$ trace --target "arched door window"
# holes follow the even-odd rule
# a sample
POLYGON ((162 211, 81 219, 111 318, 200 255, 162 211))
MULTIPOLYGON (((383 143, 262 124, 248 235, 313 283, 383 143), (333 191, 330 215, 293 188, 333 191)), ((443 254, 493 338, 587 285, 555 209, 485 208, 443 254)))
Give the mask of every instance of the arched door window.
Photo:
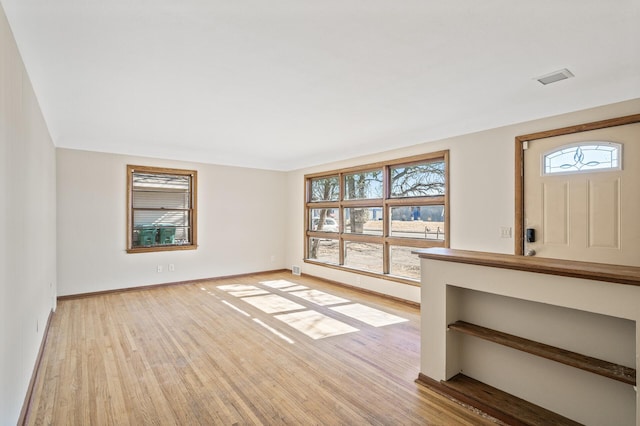
POLYGON ((618 143, 601 141, 589 141, 564 146, 557 150, 546 153, 543 157, 543 175, 566 173, 588 172, 610 170, 620 170, 622 162, 622 145, 618 143))

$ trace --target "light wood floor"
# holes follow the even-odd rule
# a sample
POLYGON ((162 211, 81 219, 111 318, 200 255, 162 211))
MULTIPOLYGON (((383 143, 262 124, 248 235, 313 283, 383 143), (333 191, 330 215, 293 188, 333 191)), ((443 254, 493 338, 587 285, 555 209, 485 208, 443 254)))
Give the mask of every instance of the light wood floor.
POLYGON ((482 425, 495 423, 488 418, 448 400, 415 383, 419 370, 419 310, 398 302, 359 292, 311 278, 293 276, 289 273, 274 273, 101 295, 86 298, 60 301, 53 317, 27 420, 28 424, 87 425, 116 425, 318 424, 327 425, 390 424, 482 425), (359 331, 315 340, 241 299, 217 287, 230 284, 251 284, 357 328, 359 331), (285 279, 396 315, 410 321, 379 327, 374 327, 282 291, 266 287, 260 281, 285 279), (280 333, 275 335, 256 320, 280 333))

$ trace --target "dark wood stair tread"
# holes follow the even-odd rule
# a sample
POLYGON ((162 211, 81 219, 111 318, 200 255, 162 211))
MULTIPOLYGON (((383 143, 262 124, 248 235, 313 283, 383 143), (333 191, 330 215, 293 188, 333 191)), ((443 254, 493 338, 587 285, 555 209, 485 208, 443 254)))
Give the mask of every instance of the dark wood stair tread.
POLYGON ((566 350, 484 327, 473 324, 463 321, 458 321, 449 325, 449 329, 480 338, 554 361, 587 371, 631 385, 636 385, 636 371, 635 369, 566 350))

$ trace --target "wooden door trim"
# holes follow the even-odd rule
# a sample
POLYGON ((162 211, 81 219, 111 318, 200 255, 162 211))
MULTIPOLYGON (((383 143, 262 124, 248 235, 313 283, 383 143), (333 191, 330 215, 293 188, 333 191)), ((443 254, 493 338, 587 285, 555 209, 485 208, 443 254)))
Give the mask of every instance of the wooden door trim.
POLYGON ((524 255, 524 154, 523 143, 526 142, 530 143, 535 140, 564 135, 577 133, 600 129, 632 124, 640 122, 640 114, 631 115, 566 127, 517 136, 515 137, 515 210, 514 231, 515 235, 514 242, 515 245, 514 250, 515 255, 524 255))

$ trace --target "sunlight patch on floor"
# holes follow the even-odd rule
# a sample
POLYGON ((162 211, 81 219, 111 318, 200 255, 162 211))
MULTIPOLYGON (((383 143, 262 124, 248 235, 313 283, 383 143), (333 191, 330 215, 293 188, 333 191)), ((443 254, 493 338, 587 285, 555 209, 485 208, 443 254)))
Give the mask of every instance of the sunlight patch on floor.
MULTIPOLYGON (((347 299, 314 289, 283 279, 268 281, 260 281, 260 285, 284 292, 283 295, 273 294, 269 290, 255 285, 239 284, 220 285, 218 288, 268 314, 280 314, 273 317, 313 339, 319 339, 359 331, 359 329, 348 324, 315 311, 308 308, 288 298, 289 294, 305 301, 321 306, 326 306, 333 311, 374 327, 379 327, 404 322, 409 320, 357 303, 353 303, 347 299), (343 305, 330 307, 339 304, 343 305)), ((287 341, 291 340, 257 318, 252 318, 255 322, 287 341)), ((222 302, 243 315, 251 317, 249 313, 224 300, 222 302)))
POLYGON ((301 285, 285 280, 280 280, 264 281, 260 282, 260 284, 276 289, 287 292, 308 289, 308 287, 301 285))
POLYGON ((310 289, 309 290, 297 291, 288 293, 301 298, 305 300, 316 304, 321 306, 332 305, 337 305, 335 304, 350 302, 350 300, 335 296, 318 290, 310 289))
POLYGON ((224 285, 218 286, 218 289, 225 291, 243 291, 260 290, 260 288, 256 286, 252 285, 240 284, 231 284, 229 285, 224 285))
POLYGON ((253 321, 257 323, 272 333, 289 343, 293 345, 294 341, 282 333, 266 324, 258 318, 254 318, 253 321))
POLYGON ((229 291, 228 294, 229 294, 236 297, 245 297, 250 296, 263 295, 270 294, 270 292, 266 290, 258 289, 254 290, 234 291, 229 291))
POLYGON ((241 299, 266 313, 274 313, 290 311, 304 309, 305 307, 281 296, 272 294, 260 296, 245 297, 241 299))
POLYGON ((228 306, 240 313, 248 317, 251 315, 241 309, 230 303, 224 300, 221 302, 228 306))
POLYGON ((270 294, 270 292, 253 285, 237 284, 232 284, 230 285, 226 285, 218 286, 219 289, 226 291, 231 295, 237 297, 244 297, 249 296, 270 294))
POLYGON ((359 331, 359 329, 314 311, 304 311, 286 314, 275 315, 276 318, 312 338, 313 339, 318 339, 359 331))
POLYGON ((308 287, 301 285, 296 285, 296 286, 280 289, 283 291, 284 291, 288 292, 301 290, 308 289, 308 287))
POLYGON ((263 281, 259 283, 269 287, 277 289, 282 289, 288 287, 295 286, 296 284, 292 282, 285 280, 279 279, 281 280, 263 281))
POLYGON ((332 307, 330 309, 375 327, 379 327, 408 321, 408 320, 358 303, 347 305, 332 307))

